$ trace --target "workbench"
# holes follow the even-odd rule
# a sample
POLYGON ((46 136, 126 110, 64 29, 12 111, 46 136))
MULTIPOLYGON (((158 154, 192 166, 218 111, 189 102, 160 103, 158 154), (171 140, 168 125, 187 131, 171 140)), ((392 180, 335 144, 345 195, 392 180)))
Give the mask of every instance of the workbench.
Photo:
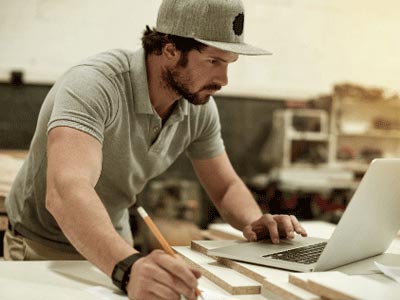
MULTIPOLYGON (((17 262, 0 261, 0 299, 15 300, 27 299, 32 300, 71 300, 117 300, 128 299, 112 283, 108 277, 87 261, 39 261, 17 262)), ((309 274, 319 276, 317 273, 291 273, 282 270, 250 265, 254 274, 264 274, 265 279, 261 276, 255 281, 261 285, 260 294, 249 289, 249 294, 238 293, 231 295, 224 286, 209 279, 204 274, 199 281, 200 288, 219 295, 216 299, 268 300, 285 299, 320 299, 313 294, 302 291, 287 280, 290 273, 296 280, 302 280, 301 276, 309 274)), ((318 237, 328 237, 336 227, 330 223, 318 222, 306 222, 302 223, 310 235, 318 237)), ((400 296, 400 284, 397 283, 381 274, 371 274, 367 276, 394 289, 398 288, 400 296)), ((184 251, 180 247, 178 253, 186 253, 186 259, 193 260, 195 255, 204 255, 199 252, 195 252, 187 246, 184 251)), ((387 251, 391 253, 400 254, 400 241, 397 237, 387 251)), ((209 258, 211 262, 210 267, 223 268, 228 272, 240 272, 232 270, 227 266, 218 266, 218 262, 212 262, 213 258, 209 258)), ((219 230, 227 230, 234 236, 234 231, 227 225, 220 225, 219 230)), ((221 269, 216 271, 213 276, 219 276, 221 269)), ((250 280, 255 277, 249 274, 250 280)), ((219 280, 229 280, 227 277, 219 280)), ((239 276, 245 277, 242 272, 239 276)), ((243 264, 248 268, 249 264, 243 264)), ((381 297, 387 299, 391 298, 381 297)))

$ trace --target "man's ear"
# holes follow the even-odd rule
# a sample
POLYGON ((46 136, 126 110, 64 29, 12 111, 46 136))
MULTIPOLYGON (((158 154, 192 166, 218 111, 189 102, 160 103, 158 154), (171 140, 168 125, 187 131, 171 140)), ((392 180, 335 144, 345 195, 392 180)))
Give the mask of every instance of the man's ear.
POLYGON ((163 53, 163 55, 165 55, 167 59, 174 60, 179 59, 180 52, 173 43, 168 43, 166 44, 165 44, 162 51, 163 53))

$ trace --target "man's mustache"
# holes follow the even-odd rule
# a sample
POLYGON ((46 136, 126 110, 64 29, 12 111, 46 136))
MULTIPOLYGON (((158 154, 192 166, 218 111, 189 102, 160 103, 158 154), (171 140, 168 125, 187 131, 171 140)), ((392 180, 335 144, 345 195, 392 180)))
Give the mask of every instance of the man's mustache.
POLYGON ((206 85, 208 86, 204 86, 203 89, 204 90, 215 90, 217 91, 221 89, 221 86, 219 85, 206 85))

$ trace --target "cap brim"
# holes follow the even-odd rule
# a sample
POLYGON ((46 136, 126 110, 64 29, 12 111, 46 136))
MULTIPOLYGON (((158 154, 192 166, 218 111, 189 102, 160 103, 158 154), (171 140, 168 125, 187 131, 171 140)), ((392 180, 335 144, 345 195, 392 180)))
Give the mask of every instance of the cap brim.
POLYGON ((209 46, 217 48, 226 51, 242 55, 272 55, 272 53, 263 49, 243 43, 231 43, 223 42, 211 41, 195 38, 194 39, 209 46))

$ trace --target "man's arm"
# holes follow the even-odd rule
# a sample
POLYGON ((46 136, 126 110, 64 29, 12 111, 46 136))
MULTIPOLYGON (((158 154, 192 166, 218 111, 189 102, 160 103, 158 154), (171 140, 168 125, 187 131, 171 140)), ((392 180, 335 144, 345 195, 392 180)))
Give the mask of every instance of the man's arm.
MULTIPOLYGON (((137 251, 122 238, 115 230, 108 214, 94 188, 100 176, 102 164, 102 148, 100 142, 89 135, 75 129, 64 127, 58 127, 51 130, 48 135, 47 153, 48 157, 46 207, 56 220, 63 232, 76 249, 85 257, 110 277, 115 265, 120 261, 137 251)), ((137 299, 151 299, 156 296, 167 299, 178 299, 179 295, 183 295, 188 299, 195 299, 195 290, 200 273, 188 267, 182 259, 173 257, 162 251, 158 250, 136 261, 132 268, 127 289, 129 297, 137 299)))
POLYGON ((48 158, 46 207, 55 218, 63 232, 78 251, 89 260, 110 276, 114 267, 119 261, 136 252, 115 230, 105 208, 94 189, 100 175, 102 163, 102 147, 99 141, 85 133, 66 127, 58 127, 51 130, 48 135, 47 154, 48 158))
POLYGON ((262 216, 262 212, 253 198, 250 192, 234 170, 228 158, 226 152, 214 158, 198 160, 191 160, 197 175, 203 186, 219 212, 223 219, 237 229, 242 230, 246 226, 262 216))
POLYGON ((273 242, 279 242, 279 236, 294 238, 294 231, 306 237, 306 233, 295 217, 296 216, 263 214, 248 189, 233 168, 226 153, 224 153, 214 158, 198 160, 192 160, 195 171, 199 179, 224 220, 239 230, 243 231, 245 237, 249 240, 270 236, 273 242))

